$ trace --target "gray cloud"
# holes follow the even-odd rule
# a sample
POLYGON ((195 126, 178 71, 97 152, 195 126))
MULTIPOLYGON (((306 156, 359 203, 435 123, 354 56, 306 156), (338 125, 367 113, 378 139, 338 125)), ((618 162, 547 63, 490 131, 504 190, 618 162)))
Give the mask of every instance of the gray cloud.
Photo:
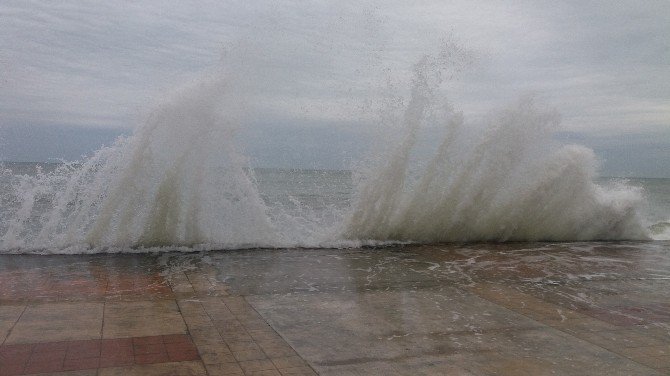
MULTIPOLYGON (((522 94, 534 91, 562 113, 564 129, 590 139, 625 140, 629 134, 649 135, 661 145, 670 145, 670 70, 667 65, 670 60, 670 4, 666 1, 567 1, 434 1, 408 2, 400 0, 356 2, 283 2, 213 1, 193 3, 178 1, 157 2, 5 1, 0 5, 0 125, 7 126, 41 129, 55 126, 130 129, 138 125, 164 93, 210 69, 223 69, 253 109, 249 135, 276 124, 291 124, 293 136, 305 130, 302 142, 314 142, 319 150, 316 128, 341 135, 343 147, 360 148, 347 140, 351 124, 374 122, 375 110, 384 81, 390 76, 401 94, 406 91, 412 64, 423 54, 435 51, 440 40, 449 34, 477 57, 475 63, 447 88, 450 100, 473 121, 522 94)), ((261 138, 248 136, 251 151, 261 152, 261 138)), ((605 150, 610 161, 622 145, 605 150)), ((333 156, 324 158, 323 165, 333 165, 333 156)))

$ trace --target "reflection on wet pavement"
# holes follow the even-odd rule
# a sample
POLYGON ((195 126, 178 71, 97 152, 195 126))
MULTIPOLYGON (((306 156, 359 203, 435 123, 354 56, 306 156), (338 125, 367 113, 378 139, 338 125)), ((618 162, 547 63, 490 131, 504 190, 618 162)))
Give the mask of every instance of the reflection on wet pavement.
POLYGON ((409 246, 339 250, 327 249, 256 250, 146 255, 34 256, 0 255, 0 374, 28 374, 36 370, 100 374, 163 374, 177 368, 179 374, 302 374, 345 375, 354 374, 557 375, 661 375, 670 373, 670 242, 638 243, 541 243, 409 246), (117 348, 123 359, 104 363, 99 341, 150 342, 133 350, 117 348), (149 343, 167 336, 181 339, 180 346, 195 346, 187 356, 169 355, 167 343, 149 343), (74 343, 92 353, 85 360, 70 359, 66 347, 74 343), (53 350, 53 354, 34 350, 40 346, 53 350))

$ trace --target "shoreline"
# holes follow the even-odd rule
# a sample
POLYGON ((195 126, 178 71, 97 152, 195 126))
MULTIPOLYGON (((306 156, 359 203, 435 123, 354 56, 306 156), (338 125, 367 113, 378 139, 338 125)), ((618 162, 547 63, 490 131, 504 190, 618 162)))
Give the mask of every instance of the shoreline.
POLYGON ((80 256, 103 255, 128 255, 145 254, 149 255, 172 254, 187 254, 207 252, 232 252, 279 251, 283 250, 290 251, 310 251, 331 250, 335 251, 389 249, 408 247, 477 247, 488 246, 496 248, 502 246, 532 248, 540 248, 546 246, 562 245, 581 246, 608 245, 617 246, 626 245, 631 246, 647 244, 670 247, 670 240, 666 239, 652 239, 626 240, 552 241, 548 240, 536 241, 490 241, 429 243, 392 241, 378 242, 369 242, 348 246, 304 246, 286 247, 258 246, 252 245, 226 248, 216 245, 201 244, 190 246, 176 246, 172 245, 148 247, 99 247, 95 248, 71 247, 57 250, 45 249, 23 250, 10 250, 0 251, 0 257, 28 255, 37 256, 80 256), (77 253, 68 252, 73 248, 84 249, 77 253))

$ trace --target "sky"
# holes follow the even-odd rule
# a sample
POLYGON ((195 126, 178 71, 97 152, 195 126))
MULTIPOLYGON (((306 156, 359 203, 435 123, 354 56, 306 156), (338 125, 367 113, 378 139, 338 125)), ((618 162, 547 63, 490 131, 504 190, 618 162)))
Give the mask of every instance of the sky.
POLYGON ((670 177, 670 1, 394 1, 71 1, 3 1, 0 5, 0 160, 78 159, 123 134, 131 134, 172 91, 215 70, 229 76, 232 88, 242 96, 250 114, 239 129, 240 144, 256 166, 271 167, 346 168, 364 153, 374 133, 369 131, 378 118, 375 110, 390 89, 406 97, 414 64, 425 54, 435 53, 446 39, 467 50, 468 62, 444 88, 450 102, 472 123, 530 93, 562 115, 557 137, 591 146, 602 161, 601 175, 670 177))

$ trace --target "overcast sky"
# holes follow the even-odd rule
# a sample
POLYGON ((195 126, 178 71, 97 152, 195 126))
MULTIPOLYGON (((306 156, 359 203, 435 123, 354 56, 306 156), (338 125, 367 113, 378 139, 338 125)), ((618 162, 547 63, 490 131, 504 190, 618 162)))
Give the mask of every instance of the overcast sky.
POLYGON ((407 89, 412 66, 422 54, 435 53, 441 40, 451 39, 468 50, 473 60, 449 88, 449 100, 472 121, 531 92, 562 114, 561 135, 593 147, 604 162, 603 175, 670 176, 670 1, 658 1, 390 1, 171 1, 2 1, 0 9, 0 158, 7 160, 42 160, 48 158, 75 158, 137 127, 165 94, 215 68, 235 76, 254 113, 240 134, 248 152, 258 165, 341 168, 361 154, 367 141, 360 128, 372 121, 370 107, 389 77, 401 92, 407 89))

